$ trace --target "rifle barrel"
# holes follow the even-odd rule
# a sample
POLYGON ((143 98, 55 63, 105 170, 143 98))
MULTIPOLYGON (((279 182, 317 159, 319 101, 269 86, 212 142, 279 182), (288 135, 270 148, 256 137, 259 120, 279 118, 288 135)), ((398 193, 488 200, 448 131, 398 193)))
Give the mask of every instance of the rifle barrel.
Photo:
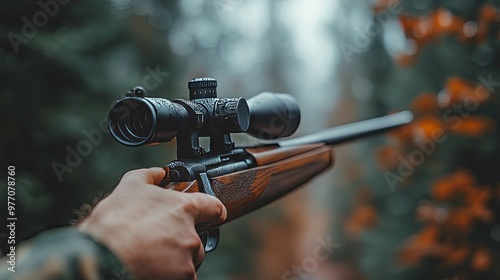
POLYGON ((344 143, 353 140, 381 133, 401 126, 409 123, 413 121, 413 114, 409 111, 404 111, 380 117, 343 125, 327 129, 320 132, 295 138, 283 140, 277 143, 282 147, 292 146, 316 143, 324 143, 328 145, 334 145, 344 143))

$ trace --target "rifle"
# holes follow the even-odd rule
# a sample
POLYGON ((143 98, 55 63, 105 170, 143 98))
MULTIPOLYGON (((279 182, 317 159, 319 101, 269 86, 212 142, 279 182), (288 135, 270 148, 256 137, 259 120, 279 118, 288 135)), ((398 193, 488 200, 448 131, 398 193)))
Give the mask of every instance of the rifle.
MULTIPOLYGON (((300 137, 267 143, 252 147, 236 147, 229 134, 243 132, 258 138, 270 140, 289 136, 295 132, 300 122, 300 110, 294 99, 287 94, 262 93, 247 100, 243 98, 217 98, 217 80, 210 78, 195 78, 188 83, 190 100, 145 97, 147 92, 141 87, 132 88, 126 96, 115 103, 109 114, 109 126, 112 136, 120 143, 129 146, 136 146, 168 142, 177 138, 177 160, 172 161, 165 166, 166 176, 159 185, 164 188, 183 192, 203 192, 219 198, 227 209, 226 223, 258 209, 280 198, 299 187, 334 164, 333 151, 334 145, 384 132, 411 122, 413 118, 412 112, 406 111, 327 129, 320 132, 300 137), (200 137, 210 137, 210 148, 201 147, 199 141, 200 137)), ((204 223, 195 225, 207 252, 214 250, 219 240, 219 224, 204 223)))

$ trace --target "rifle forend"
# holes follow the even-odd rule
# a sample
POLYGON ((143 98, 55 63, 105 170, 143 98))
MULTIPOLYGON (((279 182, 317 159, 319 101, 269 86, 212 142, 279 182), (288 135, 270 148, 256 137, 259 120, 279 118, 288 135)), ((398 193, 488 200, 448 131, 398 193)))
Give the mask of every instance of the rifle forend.
MULTIPOLYGON (((213 79, 202 78, 190 81, 191 101, 179 100, 169 101, 165 99, 144 97, 142 87, 132 90, 133 95, 118 101, 110 113, 109 122, 111 133, 120 143, 132 146, 141 145, 155 140, 168 142, 177 136, 178 158, 165 166, 166 175, 160 185, 165 188, 183 192, 203 192, 219 198, 226 207, 228 215, 226 223, 266 205, 280 198, 299 187, 334 164, 333 145, 380 133, 409 123, 414 119, 410 111, 404 111, 390 115, 331 128, 317 133, 254 147, 237 148, 230 138, 230 132, 247 132, 253 136, 272 139, 292 134, 298 126, 300 112, 294 100, 289 96, 266 93, 248 101, 248 106, 243 98, 217 99, 213 79), (209 136, 211 141, 209 150, 199 146, 198 136, 209 136), (139 104, 132 108, 129 104, 146 103, 157 103, 152 106, 139 104), (133 137, 140 138, 135 144, 131 144, 133 137), (126 112, 121 117, 118 112, 126 112)), ((219 234, 218 224, 197 224, 197 230, 204 243, 206 252, 214 250, 218 242, 219 234)))

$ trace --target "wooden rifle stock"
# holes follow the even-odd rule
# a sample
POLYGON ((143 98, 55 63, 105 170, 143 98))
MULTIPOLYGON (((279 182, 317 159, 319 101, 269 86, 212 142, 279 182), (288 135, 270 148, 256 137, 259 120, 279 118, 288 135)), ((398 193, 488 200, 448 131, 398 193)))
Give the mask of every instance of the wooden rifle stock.
MULTIPOLYGON (((305 145, 295 148, 284 148, 277 146, 271 146, 263 148, 249 148, 245 149, 257 160, 257 167, 211 178, 212 189, 215 196, 226 206, 228 215, 225 223, 249 213, 278 199, 302 185, 333 164, 333 147, 321 144, 305 145)), ((165 187, 169 189, 185 192, 197 192, 201 191, 198 184, 198 180, 187 182, 170 182, 165 187)), ((209 230, 216 225, 198 225, 197 229, 200 233, 209 230)))
MULTIPOLYGON (((243 159, 234 166, 249 166, 235 172, 220 173, 214 172, 214 176, 210 176, 210 165, 205 169, 197 179, 183 182, 173 182, 170 178, 171 167, 166 166, 167 175, 164 184, 165 188, 183 192, 205 192, 215 196, 220 199, 227 209, 228 217, 225 223, 240 217, 272 202, 280 198, 299 187, 329 167, 334 164, 333 145, 342 143, 386 131, 411 122, 414 118, 410 112, 406 111, 395 114, 332 128, 318 133, 283 141, 273 144, 240 149, 243 159)), ((199 224, 196 229, 200 234, 220 226, 211 224, 199 224)), ((217 170, 224 170, 223 166, 217 170)))

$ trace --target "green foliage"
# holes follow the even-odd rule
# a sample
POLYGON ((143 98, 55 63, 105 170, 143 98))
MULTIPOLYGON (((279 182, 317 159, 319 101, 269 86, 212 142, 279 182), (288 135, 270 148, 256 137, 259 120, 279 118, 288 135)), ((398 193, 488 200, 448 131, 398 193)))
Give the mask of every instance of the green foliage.
MULTIPOLYGON (((164 165, 174 152, 165 147, 155 147, 131 149, 122 146, 112 139, 106 127, 107 115, 114 101, 122 96, 131 87, 141 83, 148 74, 148 67, 154 69, 158 65, 162 72, 175 72, 158 83, 152 93, 168 98, 177 73, 182 69, 161 41, 155 38, 166 30, 159 30, 149 25, 144 25, 142 30, 132 30, 128 28, 131 21, 142 19, 134 14, 119 15, 109 1, 70 2, 59 6, 55 15, 49 16, 46 24, 39 26, 33 36, 23 33, 23 16, 33 23, 33 15, 44 10, 34 1, 10 1, 1 11, 2 18, 0 42, 1 77, 0 98, 2 120, 1 127, 3 137, 0 141, 2 149, 1 166, 15 165, 17 172, 17 191, 18 239, 25 239, 45 229, 68 224, 75 217, 71 210, 78 209, 84 203, 91 203, 94 198, 111 191, 121 175, 128 170, 143 167, 164 165), (16 34, 28 40, 14 46, 8 34, 16 34)), ((167 4, 175 14, 175 5, 167 4)), ((6 200, 2 190, 2 205, 6 200)))
MULTIPOLYGON (((345 235, 346 248, 360 248, 353 260, 369 279, 441 279, 458 276, 462 279, 497 279, 500 275, 494 265, 485 270, 479 270, 473 263, 476 250, 484 246, 489 250, 492 262, 499 257, 500 244, 492 236, 493 227, 498 221, 499 201, 497 195, 500 179, 497 167, 500 163, 499 127, 500 121, 498 95, 500 76, 498 65, 500 47, 498 39, 498 1, 479 1, 475 2, 455 1, 400 1, 402 6, 401 14, 426 18, 432 21, 433 13, 444 9, 452 15, 479 24, 482 19, 481 9, 488 5, 497 9, 497 15, 483 41, 479 39, 462 40, 452 32, 431 38, 429 44, 420 44, 414 41, 407 41, 406 45, 416 44, 417 53, 411 63, 390 53, 386 47, 392 43, 387 33, 379 32, 365 52, 357 55, 345 74, 347 84, 353 82, 351 75, 365 77, 370 81, 373 93, 368 99, 358 103, 360 115, 380 115, 396 109, 404 109, 414 106, 417 98, 424 92, 429 92, 438 99, 451 95, 448 78, 457 77, 473 84, 485 86, 491 94, 491 99, 474 109, 463 114, 445 106, 432 114, 441 124, 435 127, 445 130, 447 140, 443 143, 435 143, 437 150, 424 159, 423 163, 416 166, 414 172, 396 185, 395 189, 391 190, 390 183, 383 178, 384 170, 376 156, 366 156, 380 149, 381 141, 373 139, 358 149, 357 158, 366 168, 362 175, 363 179, 356 187, 367 187, 373 194, 371 201, 377 211, 377 225, 366 229, 356 238, 345 235), (447 180, 447 175, 464 169, 470 171, 477 184, 476 191, 480 192, 489 187, 492 191, 486 206, 496 218, 487 222, 477 222, 469 234, 462 235, 459 229, 454 232, 451 227, 440 232, 438 240, 432 240, 437 247, 443 244, 454 244, 458 247, 464 244, 469 248, 465 259, 449 265, 446 260, 451 257, 454 251, 440 255, 427 251, 425 256, 409 264, 401 260, 402 249, 412 243, 416 246, 426 247, 411 237, 440 222, 418 222, 420 205, 423 201, 434 200, 433 192, 439 179, 447 180), (480 135, 464 132, 463 122, 450 121, 448 116, 455 116, 456 120, 469 121, 477 117, 491 120, 496 128, 484 131, 479 128, 482 124, 479 120, 470 126, 481 131, 480 135), (453 110, 449 115, 446 110, 453 110)), ((386 143, 399 149, 399 155, 407 156, 418 147, 388 136, 386 143)), ((450 216, 457 210, 456 205, 448 201, 437 201, 437 205, 450 216)), ((351 201, 339 200, 335 212, 353 208, 351 201)), ((431 124, 422 121, 414 125, 415 130, 431 124)), ((337 230, 344 233, 345 223, 336 223, 337 230)), ((431 32, 439 33, 440 26, 433 24, 431 32)), ((400 14, 394 14, 391 18, 398 23, 400 14)), ((423 117, 430 113, 417 112, 417 117, 423 117)), ((409 35, 416 31, 412 28, 408 28, 409 35)), ((395 166, 390 172, 398 172, 395 166)))

